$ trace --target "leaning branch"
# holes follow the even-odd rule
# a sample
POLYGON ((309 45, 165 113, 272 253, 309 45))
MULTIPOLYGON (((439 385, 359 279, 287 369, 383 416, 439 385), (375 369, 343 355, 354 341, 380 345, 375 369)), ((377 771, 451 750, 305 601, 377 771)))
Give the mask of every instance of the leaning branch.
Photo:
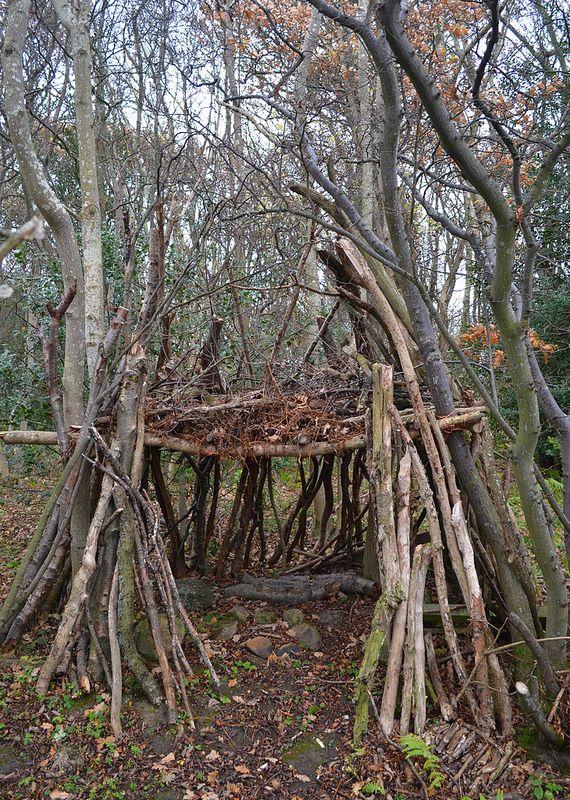
POLYGON ((22 242, 34 240, 41 241, 45 236, 43 224, 43 220, 37 216, 33 216, 29 221, 25 223, 17 230, 1 231, 0 234, 6 238, 0 246, 0 267, 4 258, 22 242))

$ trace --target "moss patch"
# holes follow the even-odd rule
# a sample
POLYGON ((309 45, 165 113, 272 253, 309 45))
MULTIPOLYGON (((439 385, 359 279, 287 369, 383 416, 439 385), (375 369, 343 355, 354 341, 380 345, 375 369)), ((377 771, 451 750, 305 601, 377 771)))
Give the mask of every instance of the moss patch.
POLYGON ((333 739, 327 738, 323 738, 313 735, 305 735, 288 747, 282 753, 282 758, 283 762, 293 767, 296 772, 311 778, 316 778, 318 768, 323 765, 330 762, 334 757, 336 749, 333 739))

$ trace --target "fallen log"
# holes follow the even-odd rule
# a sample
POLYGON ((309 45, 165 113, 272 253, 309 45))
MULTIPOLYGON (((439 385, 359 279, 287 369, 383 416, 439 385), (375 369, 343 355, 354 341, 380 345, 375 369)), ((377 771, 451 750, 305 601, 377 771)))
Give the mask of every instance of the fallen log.
POLYGON ((353 573, 334 573, 325 575, 305 576, 289 576, 272 579, 268 578, 258 578, 244 574, 241 579, 241 583, 233 586, 227 587, 224 593, 226 597, 238 597, 244 599, 264 600, 269 602, 292 605, 307 602, 325 599, 334 596, 342 591, 347 594, 358 594, 366 596, 377 596, 378 590, 376 584, 353 573))

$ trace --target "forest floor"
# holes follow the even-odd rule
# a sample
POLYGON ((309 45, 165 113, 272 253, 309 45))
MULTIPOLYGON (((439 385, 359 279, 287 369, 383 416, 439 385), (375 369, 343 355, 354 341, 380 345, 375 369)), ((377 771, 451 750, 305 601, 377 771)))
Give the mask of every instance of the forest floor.
MULTIPOLYGON (((347 597, 299 606, 307 622, 317 629, 322 639, 317 650, 304 649, 278 656, 279 647, 293 644, 290 628, 283 618, 283 607, 225 598, 220 587, 214 587, 215 604, 206 612, 194 614, 193 619, 206 642, 223 683, 223 694, 213 692, 189 642, 185 648, 196 673, 189 690, 195 721, 195 730, 184 713, 176 726, 165 725, 158 712, 137 695, 128 676, 123 718, 124 735, 119 741, 109 734, 109 695, 103 683, 90 696, 82 696, 74 686, 53 686, 49 695, 40 699, 34 693, 35 676, 45 654, 57 620, 43 621, 16 650, 0 654, 0 800, 32 798, 108 800, 132 798, 154 800, 241 800, 293 798, 304 800, 379 797, 395 800, 427 797, 496 800, 570 798, 570 779, 545 762, 532 761, 519 743, 487 736, 465 722, 453 728, 436 721, 437 708, 431 707, 428 737, 441 759, 430 775, 422 758, 407 759, 397 741, 388 742, 378 734, 375 720, 362 747, 355 748, 351 742, 353 680, 369 628, 373 605, 370 599, 347 597), (228 641, 215 640, 214 633, 227 611, 239 604, 248 614, 228 641), (254 657, 244 643, 257 635, 269 639, 274 650, 266 660, 254 657), (467 736, 469 745, 459 754, 467 736)), ((47 477, 0 487, 0 598, 4 594, 50 488, 47 477)))

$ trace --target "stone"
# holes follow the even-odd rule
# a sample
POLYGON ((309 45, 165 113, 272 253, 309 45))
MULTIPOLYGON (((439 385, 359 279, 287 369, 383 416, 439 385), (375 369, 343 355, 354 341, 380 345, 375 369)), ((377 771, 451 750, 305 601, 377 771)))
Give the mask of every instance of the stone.
POLYGON ((294 626, 299 624, 304 621, 304 615, 302 610, 294 608, 288 608, 283 613, 283 620, 290 626, 294 626))
POLYGON ((294 643, 290 643, 281 646, 277 648, 275 652, 277 656, 281 657, 287 655, 295 656, 302 654, 302 648, 298 645, 294 643))
POLYGON ((292 627, 291 631, 294 637, 299 641, 301 645, 312 651, 319 651, 322 647, 322 640, 319 631, 312 625, 303 622, 292 627))
POLYGON ((318 618, 319 623, 326 627, 328 629, 340 629, 345 623, 346 619, 346 615, 343 611, 336 609, 327 609, 320 614, 318 618))
POLYGON ((246 641, 245 646, 249 651, 260 658, 267 659, 272 652, 273 648, 271 641, 265 637, 257 636, 246 641))
POLYGON ((336 754, 334 740, 307 734, 296 741, 282 752, 282 761, 289 765, 299 774, 304 775, 312 779, 316 779, 319 767, 331 762, 336 754))
POLYGON ((260 609, 255 612, 254 619, 256 623, 261 624, 271 624, 275 622, 276 618, 275 614, 271 611, 260 609))
MULTIPOLYGON (((135 641, 138 652, 144 657, 153 661, 158 661, 150 626, 149 619, 145 618, 137 624, 135 631, 135 641)), ((172 643, 169 630, 168 622, 168 618, 166 614, 159 614, 159 626, 166 655, 169 659, 172 654, 172 643)), ((186 629, 182 620, 176 618, 175 622, 178 638, 182 642, 184 638, 186 629)))
POLYGON ((238 605, 233 607, 227 612, 227 616, 231 616, 239 622, 237 623, 244 623, 250 618, 250 613, 248 609, 240 605, 238 605))
POLYGON ((197 578, 184 578, 176 581, 176 585, 180 598, 181 604, 187 612, 198 611, 203 611, 213 606, 214 602, 214 596, 211 588, 209 584, 202 580, 197 578))
POLYGON ((218 619, 218 620, 213 626, 211 632, 212 638, 218 641, 229 641, 236 635, 238 628, 238 621, 234 618, 228 615, 224 615, 218 619))

